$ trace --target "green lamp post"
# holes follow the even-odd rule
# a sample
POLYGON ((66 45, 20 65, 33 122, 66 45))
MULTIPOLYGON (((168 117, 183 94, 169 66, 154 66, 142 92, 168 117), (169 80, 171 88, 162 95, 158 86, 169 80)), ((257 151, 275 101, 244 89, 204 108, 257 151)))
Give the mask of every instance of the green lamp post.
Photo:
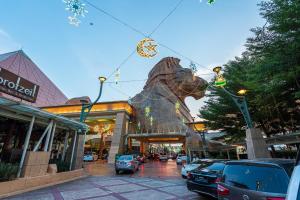
POLYGON ((95 103, 97 103, 100 98, 102 94, 103 87, 103 83, 106 81, 106 77, 99 77, 100 84, 100 88, 98 96, 94 102, 90 103, 89 103, 85 100, 81 100, 82 105, 80 117, 80 122, 85 122, 86 119, 92 108, 95 103))
POLYGON ((237 92, 239 94, 237 95, 233 94, 224 88, 224 87, 226 84, 226 79, 222 76, 221 71, 222 69, 220 66, 216 67, 212 70, 216 73, 216 78, 214 84, 215 87, 223 88, 221 89, 228 94, 232 99, 240 110, 243 116, 248 128, 253 128, 252 120, 251 119, 248 108, 245 95, 247 92, 247 90, 243 89, 242 89, 237 92))

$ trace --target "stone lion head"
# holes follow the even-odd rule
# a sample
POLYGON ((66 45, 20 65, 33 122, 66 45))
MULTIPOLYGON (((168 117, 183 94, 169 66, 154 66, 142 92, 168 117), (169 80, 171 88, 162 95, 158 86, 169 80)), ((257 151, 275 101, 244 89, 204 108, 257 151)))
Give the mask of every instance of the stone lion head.
POLYGON ((208 84, 205 80, 193 74, 191 69, 184 68, 179 64, 180 60, 178 58, 168 57, 163 59, 158 63, 154 67, 149 73, 147 82, 144 89, 154 86, 155 84, 162 83, 168 86, 169 89, 179 98, 184 102, 184 99, 189 96, 193 97, 197 100, 203 97, 205 93, 205 90, 208 84))

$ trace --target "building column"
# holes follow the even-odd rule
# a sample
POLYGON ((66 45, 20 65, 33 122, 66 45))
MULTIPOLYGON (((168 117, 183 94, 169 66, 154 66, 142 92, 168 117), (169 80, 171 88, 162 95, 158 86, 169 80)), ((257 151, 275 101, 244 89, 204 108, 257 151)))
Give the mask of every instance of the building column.
POLYGON ((247 151, 248 159, 265 158, 270 158, 270 153, 268 150, 267 145, 261 133, 260 129, 254 128, 248 128, 246 131, 246 135, 247 151))
POLYGON ((74 157, 75 149, 77 138, 77 131, 75 131, 74 136, 72 140, 72 148, 70 162, 69 170, 70 170, 74 169, 73 164, 74 157))
POLYGON ((131 152, 132 150, 132 140, 129 136, 127 140, 128 142, 128 151, 131 152))
POLYGON ((35 116, 33 116, 30 123, 26 136, 23 147, 23 150, 21 159, 17 175, 18 179, 20 177, 24 162, 26 155, 26 154, 28 147, 32 131, 35 120, 35 116))
POLYGON ((109 152, 108 163, 112 164, 115 162, 115 158, 116 154, 120 153, 124 153, 124 142, 125 136, 127 132, 128 124, 128 120, 126 115, 127 114, 123 112, 121 113, 117 113, 116 119, 114 132, 112 138, 111 146, 109 152))

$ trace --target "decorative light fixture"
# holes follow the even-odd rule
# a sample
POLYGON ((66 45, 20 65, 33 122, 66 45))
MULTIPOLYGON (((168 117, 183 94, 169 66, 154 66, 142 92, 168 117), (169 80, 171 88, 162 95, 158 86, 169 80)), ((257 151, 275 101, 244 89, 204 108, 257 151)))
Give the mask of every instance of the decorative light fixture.
POLYGON ((107 79, 106 77, 102 77, 102 76, 98 78, 101 83, 105 82, 107 79))
POLYGON ((137 45, 137 52, 140 56, 148 58, 154 57, 158 52, 157 50, 157 46, 158 46, 153 39, 149 38, 144 38, 144 39, 140 41, 137 45))
POLYGON ((245 95, 247 92, 247 90, 245 89, 240 89, 237 93, 240 95, 245 95))
POLYGON ((213 69, 213 70, 216 74, 216 78, 214 84, 216 87, 222 87, 226 85, 226 81, 222 74, 221 73, 222 67, 218 66, 214 68, 213 69))
POLYGON ((89 12, 85 9, 85 4, 81 3, 80 0, 65 0, 63 1, 66 5, 66 10, 71 12, 76 18, 76 16, 80 16, 85 17, 85 14, 89 12))

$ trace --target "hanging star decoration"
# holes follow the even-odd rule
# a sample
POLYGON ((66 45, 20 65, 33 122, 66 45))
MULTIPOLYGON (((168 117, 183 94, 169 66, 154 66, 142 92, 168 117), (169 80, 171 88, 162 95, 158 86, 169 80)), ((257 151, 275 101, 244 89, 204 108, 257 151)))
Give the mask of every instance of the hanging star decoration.
POLYGON ((158 52, 157 50, 157 46, 158 46, 153 39, 149 38, 145 38, 139 42, 137 46, 137 52, 140 56, 148 58, 154 57, 158 52))
POLYGON ((215 0, 207 0, 209 1, 206 3, 211 4, 215 3, 215 0))
POLYGON ((193 74, 196 74, 198 70, 196 64, 192 62, 191 61, 190 65, 189 65, 191 70, 193 74))
POLYGON ((69 23, 69 24, 73 25, 77 27, 78 27, 81 22, 78 18, 70 16, 68 17, 69 23))
POLYGON ((180 113, 179 108, 180 108, 180 104, 178 100, 175 104, 175 108, 176 114, 179 114, 180 113))
POLYGON ((78 27, 81 21, 77 18, 81 17, 85 17, 85 14, 89 12, 85 9, 85 4, 81 3, 80 0, 63 0, 63 1, 66 5, 66 10, 71 12, 72 14, 73 15, 68 17, 69 21, 69 24, 73 25, 78 27))
POLYGON ((145 116, 148 117, 149 117, 151 110, 152 109, 148 106, 146 107, 145 108, 145 116))
POLYGON ((118 68, 115 74, 115 82, 117 85, 120 79, 120 68, 118 68))

